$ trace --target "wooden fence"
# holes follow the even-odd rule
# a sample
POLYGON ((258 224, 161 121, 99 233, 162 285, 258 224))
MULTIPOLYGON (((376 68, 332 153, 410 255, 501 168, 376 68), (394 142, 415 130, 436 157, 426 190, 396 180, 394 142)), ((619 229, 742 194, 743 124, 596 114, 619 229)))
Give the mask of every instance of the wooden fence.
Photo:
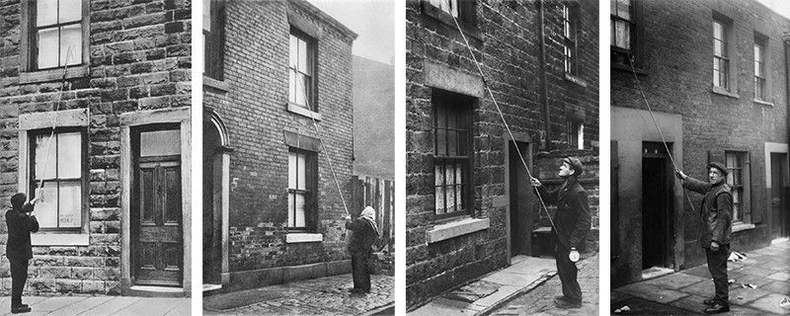
POLYGON ((376 221, 381 233, 381 237, 377 245, 379 249, 394 252, 394 246, 394 181, 368 177, 352 176, 351 183, 351 192, 352 196, 350 205, 352 216, 358 216, 363 209, 367 206, 373 207, 376 211, 376 221))

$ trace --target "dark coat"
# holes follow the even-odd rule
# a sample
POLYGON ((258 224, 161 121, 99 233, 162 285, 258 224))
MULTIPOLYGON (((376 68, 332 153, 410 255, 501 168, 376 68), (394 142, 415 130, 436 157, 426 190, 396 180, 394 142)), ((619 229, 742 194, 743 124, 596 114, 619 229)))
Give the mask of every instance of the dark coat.
POLYGON ((33 205, 29 204, 23 205, 22 211, 13 209, 9 210, 5 213, 8 235, 6 255, 9 259, 16 259, 27 260, 32 258, 31 232, 37 232, 39 228, 39 224, 34 215, 28 215, 28 213, 33 211, 33 205))
POLYGON ((704 248, 709 248, 711 241, 715 241, 720 244, 729 244, 731 240, 732 230, 732 213, 733 205, 731 189, 729 185, 724 182, 714 186, 707 182, 705 182, 689 177, 682 181, 683 187, 696 192, 704 194, 702 205, 699 212, 701 226, 699 240, 704 248))
POLYGON ((538 187, 541 197, 546 205, 553 204, 557 204, 557 210, 553 219, 556 229, 552 228, 553 234, 560 245, 566 249, 574 248, 581 249, 584 245, 586 237, 591 225, 591 216, 586 192, 583 187, 579 184, 576 177, 569 177, 562 186, 554 190, 548 190, 543 186, 538 187))
POLYGON ((362 218, 358 218, 353 220, 349 220, 345 223, 346 228, 353 231, 348 246, 349 253, 361 253, 365 254, 372 251, 372 246, 378 238, 378 234, 371 224, 366 220, 362 218))

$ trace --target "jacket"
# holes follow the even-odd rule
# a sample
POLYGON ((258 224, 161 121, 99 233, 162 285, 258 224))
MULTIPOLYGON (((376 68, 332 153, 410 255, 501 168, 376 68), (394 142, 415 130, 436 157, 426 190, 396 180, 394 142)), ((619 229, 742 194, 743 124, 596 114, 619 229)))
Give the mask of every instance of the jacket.
POLYGON ((31 232, 37 232, 39 228, 39 224, 34 215, 28 215, 29 212, 33 211, 33 205, 29 204, 23 205, 21 212, 14 209, 8 210, 5 215, 8 234, 6 252, 6 256, 10 259, 16 259, 27 260, 32 258, 31 232))
POLYGON ((372 251, 372 246, 378 238, 378 234, 368 221, 362 218, 358 218, 356 219, 347 221, 345 225, 347 229, 353 231, 348 244, 348 250, 352 253, 368 253, 372 251))
POLYGON ((682 186, 698 193, 705 194, 699 213, 701 226, 699 240, 704 248, 709 248, 711 241, 715 241, 720 244, 729 244, 731 240, 732 230, 732 211, 733 205, 731 189, 729 185, 722 181, 718 186, 689 177, 682 181, 682 186))
POLYGON ((585 243, 586 237, 591 225, 591 218, 586 191, 578 182, 577 177, 568 177, 562 186, 554 190, 548 190, 543 186, 538 187, 539 192, 545 204, 557 204, 557 209, 553 221, 556 227, 552 228, 553 235, 560 245, 566 249, 574 248, 579 249, 583 248, 585 243))

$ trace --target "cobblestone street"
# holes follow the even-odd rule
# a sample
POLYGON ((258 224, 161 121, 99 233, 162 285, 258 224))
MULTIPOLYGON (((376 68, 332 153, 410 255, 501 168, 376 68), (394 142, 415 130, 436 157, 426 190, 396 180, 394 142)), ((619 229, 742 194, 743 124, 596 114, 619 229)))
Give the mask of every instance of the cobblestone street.
POLYGON ((565 310, 557 308, 553 302, 555 296, 561 295, 561 283, 557 274, 541 285, 530 291, 514 299, 505 305, 491 313, 491 315, 499 316, 534 315, 599 315, 599 255, 597 253, 592 256, 580 262, 578 278, 583 294, 583 306, 579 309, 569 309, 565 310))
POLYGON ((371 275, 371 281, 372 285, 370 294, 354 294, 347 292, 353 285, 351 274, 334 276, 300 281, 237 292, 220 294, 204 297, 204 315, 359 315, 374 312, 393 303, 394 299, 393 289, 394 283, 394 277, 383 275, 371 275))
MULTIPOLYGON (((747 259, 739 262, 728 262, 728 277, 735 281, 730 285, 729 300, 732 310, 728 315, 790 315, 790 308, 781 307, 779 303, 790 295, 790 242, 786 241, 754 251, 746 253, 747 259)), ((631 310, 620 315, 656 315, 683 314, 687 315, 702 314, 703 300, 712 296, 714 286, 706 265, 696 267, 656 278, 627 285, 613 290, 611 311, 627 306, 631 310)))

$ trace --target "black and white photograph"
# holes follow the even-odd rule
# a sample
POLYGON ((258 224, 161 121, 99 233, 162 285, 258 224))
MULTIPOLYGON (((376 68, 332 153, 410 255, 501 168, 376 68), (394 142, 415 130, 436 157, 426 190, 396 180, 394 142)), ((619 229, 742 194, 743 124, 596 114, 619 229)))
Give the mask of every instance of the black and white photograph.
POLYGON ((659 1, 611 0, 611 176, 610 180, 611 208, 611 313, 619 315, 785 315, 790 314, 790 183, 788 154, 790 79, 790 7, 779 1, 659 1))
POLYGON ((191 291, 191 217, 192 211, 191 180, 191 6, 189 1, 141 1, 29 0, 0 2, 0 208, 4 215, 0 233, 0 315, 27 313, 38 315, 189 315, 191 291))
POLYGON ((205 0, 203 10, 204 64, 203 83, 203 305, 203 315, 394 315, 395 208, 394 143, 394 132, 393 3, 389 1, 249 0, 205 0))
POLYGON ((430 0, 406 2, 406 308, 409 315, 531 315, 536 314, 599 315, 599 258, 599 10, 598 1, 488 1, 430 0))

